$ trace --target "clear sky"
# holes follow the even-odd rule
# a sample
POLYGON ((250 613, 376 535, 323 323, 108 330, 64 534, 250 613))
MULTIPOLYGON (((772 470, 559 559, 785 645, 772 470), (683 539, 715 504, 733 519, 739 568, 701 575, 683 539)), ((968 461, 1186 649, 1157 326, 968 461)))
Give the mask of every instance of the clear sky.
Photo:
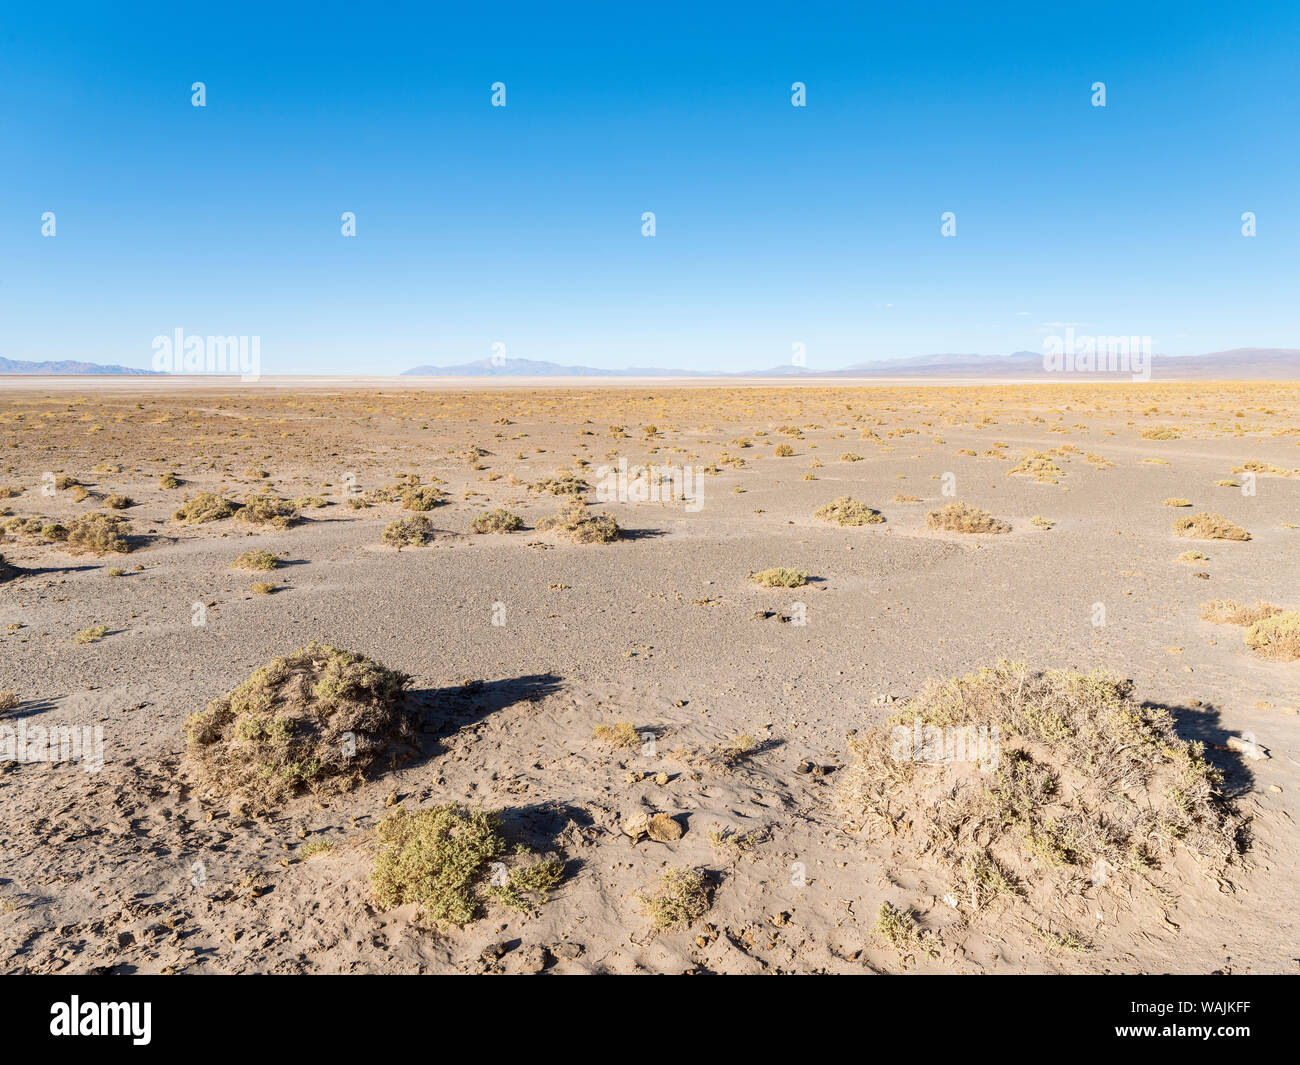
POLYGON ((0 10, 0 357, 150 364, 153 337, 174 332, 260 336, 263 373, 380 373, 487 358, 498 341, 508 356, 605 367, 651 366, 738 370, 789 363, 793 343, 804 343, 810 369, 923 353, 1041 351, 1043 335, 1075 322, 1077 332, 1153 336, 1156 351, 1182 355, 1242 346, 1300 347, 1300 4, 1107 3, 454 4, 26 3, 0 10), (355 211, 357 236, 341 236, 342 212, 355 211), (956 213, 956 237, 941 237, 941 214, 956 213), (507 107, 491 107, 493 82, 505 82, 507 107), (191 106, 193 82, 206 83, 206 108, 191 106), (805 82, 807 107, 791 106, 793 82, 805 82), (1257 214, 1257 237, 1240 234, 1245 211, 1257 214), (1106 83, 1106 108, 1091 106, 1095 81, 1106 83), (55 212, 56 236, 42 237, 42 213, 55 212), (641 235, 645 211, 656 213, 656 236, 641 235))

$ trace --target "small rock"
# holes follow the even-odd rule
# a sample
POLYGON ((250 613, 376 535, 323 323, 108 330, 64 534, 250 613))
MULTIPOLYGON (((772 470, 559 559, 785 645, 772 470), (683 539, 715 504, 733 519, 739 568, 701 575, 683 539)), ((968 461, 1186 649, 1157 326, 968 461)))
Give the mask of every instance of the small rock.
POLYGON ((1226 744, 1227 748, 1253 760, 1258 760, 1270 757, 1267 749, 1252 741, 1236 736, 1230 736, 1226 744))
POLYGON ((575 960, 583 954, 584 950, 583 946, 579 944, 567 942, 562 942, 551 948, 551 952, 558 958, 566 960, 575 960))
POLYGON ((657 813, 648 820, 647 833, 651 839, 660 842, 670 842, 680 839, 684 834, 683 827, 674 819, 665 813, 657 813))
POLYGON ((631 838, 634 843, 649 833, 649 818, 643 811, 623 817, 620 823, 620 828, 623 833, 631 838))
POLYGON ((534 946, 526 949, 520 957, 520 970, 525 973, 540 973, 546 968, 550 959, 548 950, 544 947, 534 946))
POLYGON ((486 947, 481 954, 481 958, 485 961, 492 961, 500 958, 508 952, 509 946, 507 942, 501 941, 486 947))

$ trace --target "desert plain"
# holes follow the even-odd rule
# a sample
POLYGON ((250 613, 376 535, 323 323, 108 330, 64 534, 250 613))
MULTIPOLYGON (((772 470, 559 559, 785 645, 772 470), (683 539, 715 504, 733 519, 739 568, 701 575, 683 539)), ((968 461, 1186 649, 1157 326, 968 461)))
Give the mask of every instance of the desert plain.
MULTIPOLYGON (((36 729, 102 728, 102 764, 30 756, 0 741, 0 972, 1291 972, 1300 964, 1300 665, 1282 622, 1269 643, 1258 624, 1300 610, 1300 388, 1293 382, 687 388, 662 383, 531 388, 32 381, 0 391, 0 740, 36 729), (246 802, 214 785, 197 754, 191 725, 273 658, 345 649, 406 676, 403 742, 380 752, 346 787, 315 788, 311 773, 280 779, 274 803, 246 802), (471 904, 461 920, 435 916, 377 873, 385 834, 399 811, 490 811, 507 851, 546 857, 544 884, 493 893, 487 861, 458 884, 471 904), (858 743, 991 685, 933 686, 990 669, 1005 704, 1001 766, 922 765, 900 776, 864 757, 858 743), (1137 723, 1132 744, 1084 733, 1064 709, 1046 725, 1025 691, 1098 693, 1137 723), (697 474, 695 499, 597 498, 602 467, 690 469, 697 474), (969 527, 942 520, 958 502, 985 513, 969 527), (1072 746, 1068 766, 1052 762, 1052 737, 1072 746), (1081 685, 1106 670, 1117 688, 1081 685)), ((226 733, 234 763, 274 740, 226 733)))

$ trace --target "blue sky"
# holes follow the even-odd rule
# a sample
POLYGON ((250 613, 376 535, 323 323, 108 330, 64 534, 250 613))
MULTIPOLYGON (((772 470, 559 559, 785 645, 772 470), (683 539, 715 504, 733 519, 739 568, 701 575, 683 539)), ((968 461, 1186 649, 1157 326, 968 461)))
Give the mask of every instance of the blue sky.
POLYGON ((379 373, 486 358, 499 341, 509 356, 604 367, 653 366, 737 370, 788 364, 794 342, 805 344, 811 369, 924 353, 1041 350, 1043 336, 1074 322, 1077 333, 1150 335, 1158 352, 1190 354, 1241 346, 1299 346, 1300 5, 1278 2, 1204 10, 1197 4, 1045 4, 413 5, 409 4, 6 4, 0 24, 0 356, 149 365, 157 334, 259 335, 264 373, 379 373), (357 237, 340 236, 342 212, 356 212, 357 237), (792 82, 807 84, 807 107, 791 107, 792 82), (956 212, 957 236, 940 236, 942 212, 956 212), (191 107, 192 82, 206 83, 207 107, 191 107), (491 107, 491 84, 505 82, 507 107, 491 107), (1244 211, 1256 212, 1258 236, 1240 235, 1244 211), (1094 81, 1106 83, 1107 107, 1090 105, 1094 81), (642 212, 656 213, 656 236, 641 236, 642 212), (41 236, 41 215, 55 212, 57 236, 41 236))

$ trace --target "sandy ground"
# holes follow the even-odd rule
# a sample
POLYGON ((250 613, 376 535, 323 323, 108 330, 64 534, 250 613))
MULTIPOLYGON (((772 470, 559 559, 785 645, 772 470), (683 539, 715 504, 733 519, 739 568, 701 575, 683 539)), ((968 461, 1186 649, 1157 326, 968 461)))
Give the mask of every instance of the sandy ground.
POLYGON ((1198 620, 1200 605, 1214 596, 1300 608, 1300 478, 1259 476, 1255 495, 1213 484, 1247 461, 1300 468, 1300 387, 1259 383, 957 387, 417 389, 397 386, 199 389, 133 385, 25 385, 0 392, 1 482, 24 490, 0 502, 11 514, 65 521, 125 492, 136 549, 103 559, 12 536, 0 549, 19 574, 0 585, 0 687, 19 699, 0 724, 103 725, 103 771, 70 764, 0 764, 0 971, 220 972, 601 971, 1296 972, 1299 957, 1296 798, 1300 793, 1300 664, 1259 659, 1235 629, 1198 620), (1141 698, 1173 708, 1184 736, 1205 740, 1250 826, 1250 847, 1229 882, 1171 867, 1158 897, 1118 898, 1101 891, 1060 900, 1060 915, 1096 914, 1088 951, 1054 950, 1009 912, 948 935, 939 957, 902 958, 872 931, 881 902, 913 908, 923 926, 941 930, 954 921, 932 876, 888 847, 846 834, 835 791, 849 730, 879 723, 928 678, 954 676, 1005 657, 1051 667, 1110 668, 1133 680, 1141 698), (271 817, 244 821, 186 787, 182 722, 269 659, 318 639, 411 673, 424 731, 421 756, 328 803, 304 796, 271 817), (452 800, 502 809, 509 837, 563 853, 567 876, 550 901, 530 912, 496 911, 462 929, 425 930, 404 910, 377 912, 368 885, 373 827, 394 802, 411 809, 452 800), (524 486, 584 460, 587 479, 605 462, 709 465, 728 455, 744 461, 703 479, 703 506, 691 512, 680 502, 600 504, 632 535, 616 544, 575 545, 532 526, 561 502, 524 486), (256 486, 329 501, 294 529, 262 531, 228 520, 190 528, 170 519, 182 499, 201 490, 246 494, 256 486), (451 501, 428 514, 440 533, 432 545, 395 552, 379 541, 400 506, 346 507, 346 484, 375 489, 407 471, 442 479, 451 501), (710 912, 682 932, 655 935, 636 898, 670 865, 705 868, 714 884, 710 912), (944 489, 1013 523, 1009 536, 967 536, 926 530, 925 512, 948 501, 944 489), (1251 541, 1194 543, 1172 535, 1175 495, 1240 522, 1251 541), (637 809, 668 811, 687 829, 680 841, 631 843, 617 825, 637 809), (231 560, 254 547, 284 554, 275 595, 256 595, 231 560), (884 512, 885 524, 843 529, 813 519, 815 508, 845 494, 884 512), (613 750, 592 738, 593 726, 621 721, 655 735, 652 749, 613 750), (496 505, 522 514, 529 528, 509 535, 472 535, 470 519, 496 505), (1006 474, 1027 452, 1060 449, 1058 484, 1006 474), (746 576, 775 565, 803 569, 817 579, 796 590, 759 589, 746 576), (716 766, 701 754, 743 732, 760 742, 738 766, 716 766), (710 842, 713 825, 756 831, 761 842, 740 854, 710 842), (46 472, 77 478, 92 494, 40 491, 46 472), (1251 736, 1270 757, 1246 761, 1226 747, 1229 736, 1251 736), (668 773, 669 783, 627 782, 628 772, 668 773), (98 623, 108 635, 83 645, 73 635, 98 623), (1144 439, 1140 432, 1170 425, 1178 439, 1144 439), (334 849, 303 860, 302 847, 323 839, 334 849), (1210 557, 1192 566, 1174 560, 1191 547, 1210 557))

